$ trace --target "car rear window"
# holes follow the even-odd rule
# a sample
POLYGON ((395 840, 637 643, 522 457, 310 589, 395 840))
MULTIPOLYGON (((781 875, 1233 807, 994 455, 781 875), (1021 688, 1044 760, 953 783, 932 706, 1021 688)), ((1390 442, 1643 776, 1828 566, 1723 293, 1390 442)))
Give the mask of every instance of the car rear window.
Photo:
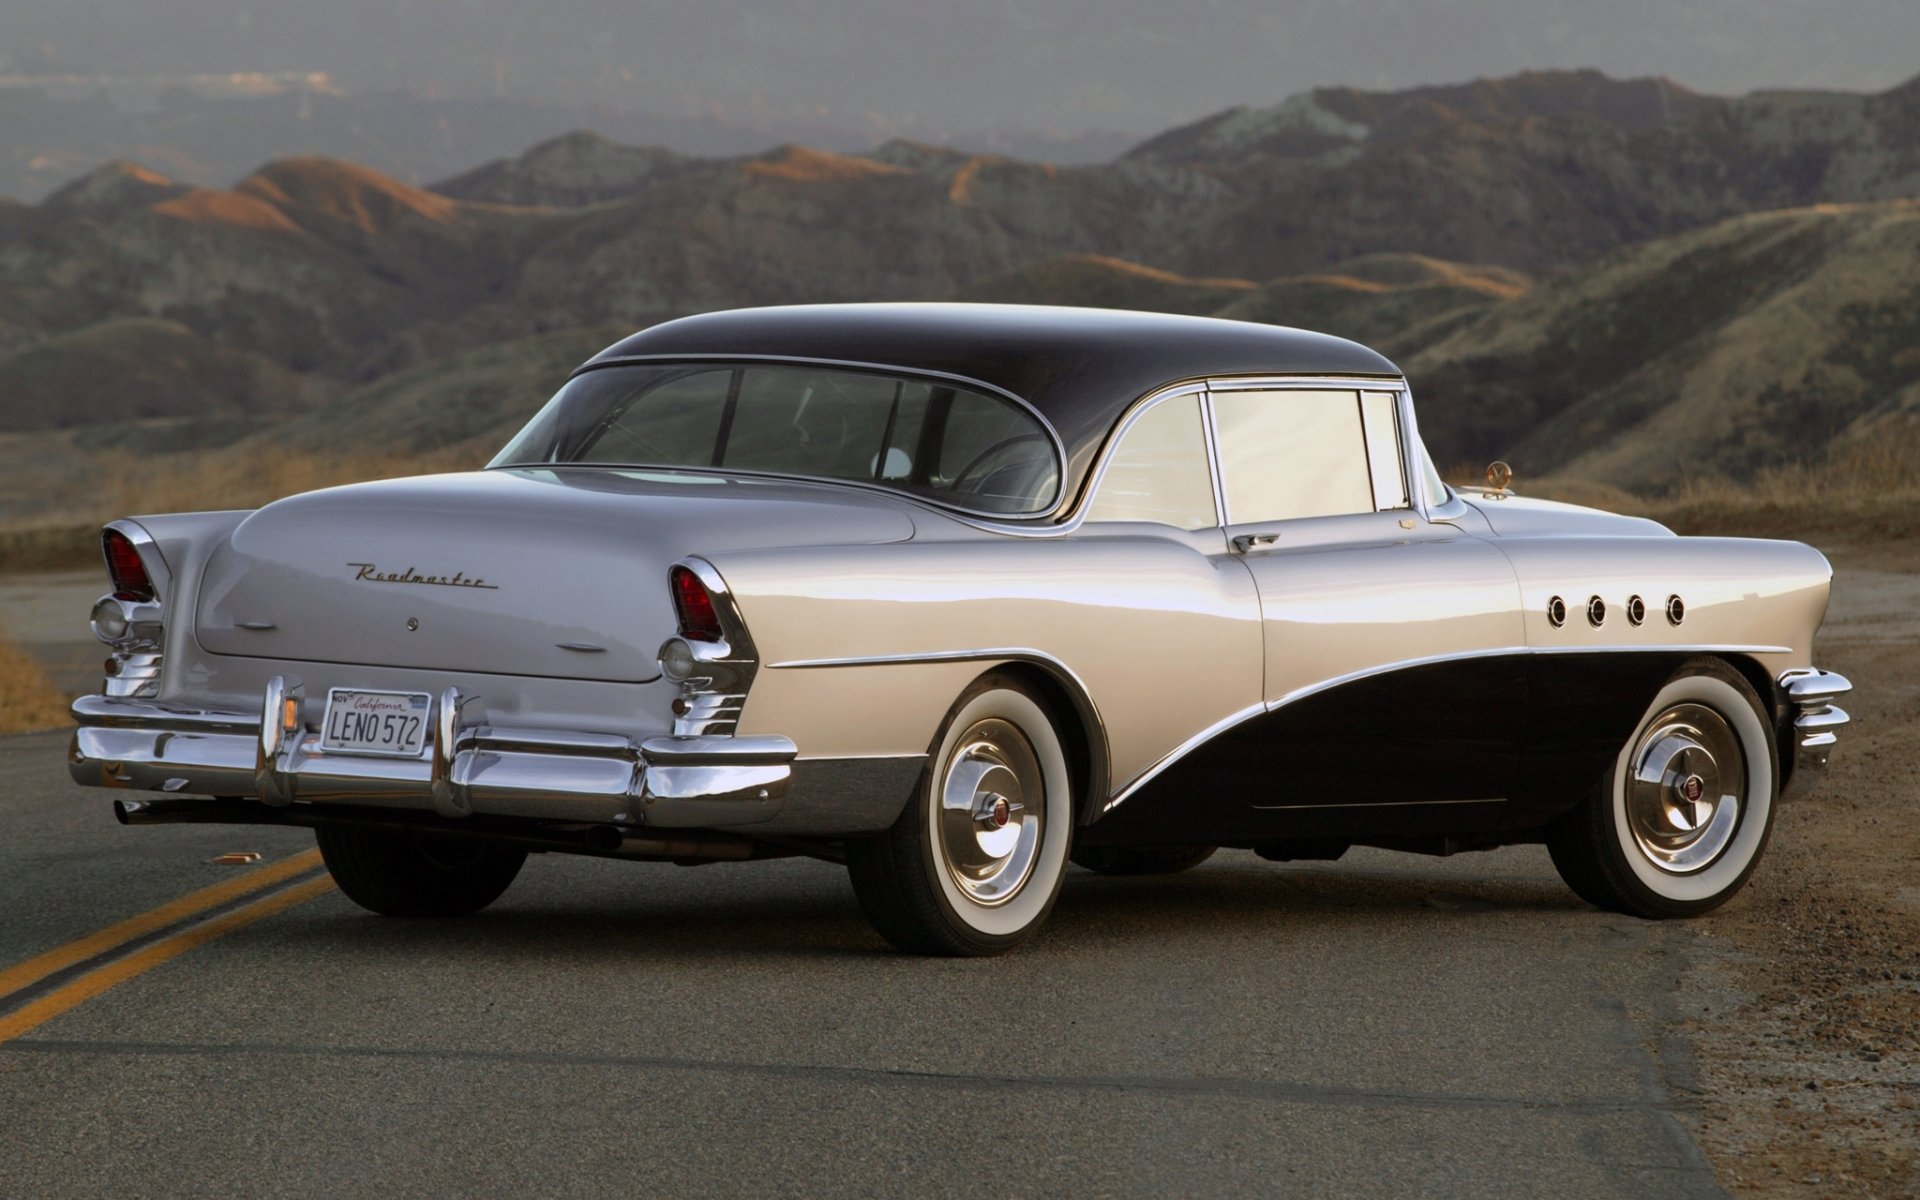
POLYGON ((1048 511, 1058 497, 1061 474, 1055 440, 1032 411, 1003 396, 916 376, 795 364, 629 364, 586 371, 569 381, 489 465, 496 467, 567 464, 703 468, 862 482, 893 488, 989 515, 1027 515, 1048 511))

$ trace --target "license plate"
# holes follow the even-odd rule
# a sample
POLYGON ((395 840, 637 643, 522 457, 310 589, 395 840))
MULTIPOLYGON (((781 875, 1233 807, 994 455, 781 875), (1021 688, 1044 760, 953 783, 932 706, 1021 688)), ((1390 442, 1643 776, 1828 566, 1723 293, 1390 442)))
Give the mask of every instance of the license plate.
POLYGON ((323 752, 398 757, 417 757, 424 747, 431 701, 428 694, 331 688, 320 746, 323 752))

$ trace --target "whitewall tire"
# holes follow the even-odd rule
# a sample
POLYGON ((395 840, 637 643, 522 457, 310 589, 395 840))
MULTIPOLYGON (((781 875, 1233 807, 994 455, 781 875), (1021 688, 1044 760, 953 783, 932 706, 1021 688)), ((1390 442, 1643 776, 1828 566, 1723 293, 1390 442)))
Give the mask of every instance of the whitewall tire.
POLYGON ((1654 698, 1607 776, 1587 799, 1548 830, 1548 848, 1563 879, 1580 896, 1597 906, 1650 918, 1691 916, 1718 908, 1742 888, 1758 864, 1769 839, 1778 792, 1778 756, 1773 727, 1750 683, 1719 659, 1695 659, 1682 666, 1654 698))
POLYGON ((1041 698, 1012 676, 989 673, 959 698, 934 740, 916 795, 890 831, 848 844, 848 864, 857 897, 874 927, 896 947, 914 953, 963 956, 1003 953, 1028 937, 1049 914, 1064 878, 1074 822, 1072 774, 1056 718, 1041 698))

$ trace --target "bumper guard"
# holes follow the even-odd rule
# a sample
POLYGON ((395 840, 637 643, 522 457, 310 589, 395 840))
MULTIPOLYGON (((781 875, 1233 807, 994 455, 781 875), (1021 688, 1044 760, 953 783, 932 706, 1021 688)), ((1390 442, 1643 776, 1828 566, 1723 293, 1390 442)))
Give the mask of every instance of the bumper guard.
POLYGON ((1840 730, 1850 722, 1849 713, 1832 702, 1852 690, 1851 682, 1839 674, 1811 667, 1785 670, 1776 681, 1790 714, 1792 769, 1783 795, 1798 796, 1813 790, 1824 776, 1840 730))
POLYGON ((777 736, 658 736, 637 741, 619 734, 500 726, 481 719, 478 699, 449 687, 436 702, 431 733, 420 756, 409 758, 351 756, 325 752, 302 720, 303 687, 298 679, 275 675, 266 688, 260 712, 205 711, 130 697, 82 696, 71 709, 78 725, 69 753, 69 772, 79 784, 123 789, 257 799, 274 808, 300 802, 432 811, 452 820, 476 815, 675 828, 724 828, 764 823, 778 815, 786 799, 797 750, 792 740, 777 736))

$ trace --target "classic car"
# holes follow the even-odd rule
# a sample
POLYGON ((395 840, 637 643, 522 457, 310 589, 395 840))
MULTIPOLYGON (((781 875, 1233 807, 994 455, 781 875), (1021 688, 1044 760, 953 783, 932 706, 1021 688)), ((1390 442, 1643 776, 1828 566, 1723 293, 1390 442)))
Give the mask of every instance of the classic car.
POLYGON ((810 855, 847 866, 860 906, 883 937, 911 952, 975 956, 1009 949, 1042 925, 1072 862, 1101 873, 1176 872, 1230 846, 1273 860, 1335 859, 1354 844, 1436 855, 1542 841, 1571 890, 1597 906, 1652 918, 1702 914, 1737 893, 1761 859, 1779 798, 1812 786, 1848 717, 1834 702, 1849 684, 1811 661, 1832 575, 1821 554, 1797 542, 1676 536, 1652 521, 1516 496, 1498 473, 1487 486, 1447 486, 1422 445, 1407 381, 1391 361, 1357 343, 1301 330, 1199 318, 1033 306, 802 305, 697 315, 638 332, 585 363, 484 470, 315 490, 252 510, 126 518, 102 534, 112 591, 92 611, 93 631, 113 649, 102 693, 78 700, 69 767, 76 782, 134 792, 115 806, 124 823, 221 822, 311 826, 339 888, 368 910, 395 915, 469 914, 501 896, 531 851, 688 863, 810 855))

